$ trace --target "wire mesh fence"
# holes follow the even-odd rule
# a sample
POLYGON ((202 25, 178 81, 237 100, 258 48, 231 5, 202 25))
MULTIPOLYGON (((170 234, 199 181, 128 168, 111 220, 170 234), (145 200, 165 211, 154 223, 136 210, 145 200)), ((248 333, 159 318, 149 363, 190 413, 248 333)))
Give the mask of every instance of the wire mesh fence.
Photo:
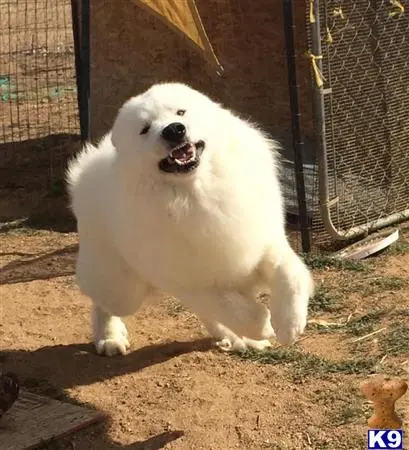
MULTIPOLYGON (((226 78, 220 79, 209 68, 201 55, 190 49, 186 41, 130 0, 105 2, 103 10, 93 3, 92 14, 93 105, 91 111, 81 107, 83 121, 92 114, 94 135, 107 132, 117 109, 123 101, 152 84, 169 78, 186 82, 233 107, 245 117, 253 118, 285 144, 287 164, 284 168, 286 197, 289 210, 294 216, 295 226, 299 225, 291 136, 290 112, 281 3, 261 0, 255 3, 240 4, 232 0, 198 1, 199 10, 212 41, 226 66, 226 78)), ((82 70, 86 65, 81 56, 88 30, 82 32, 84 13, 79 1, 59 0, 0 0, 0 102, 2 126, 0 130, 0 171, 1 175, 0 223, 13 218, 36 215, 46 224, 53 220, 48 209, 51 194, 63 192, 63 172, 67 158, 79 147, 75 143, 79 135, 77 99, 78 93, 85 104, 87 81, 82 70), (73 40, 73 27, 81 36, 80 42, 73 40), (81 13, 73 24, 71 19, 76 10, 81 13)), ((303 8, 297 8, 297 18, 303 17, 303 8)), ((59 212, 68 210, 65 198, 59 212)), ((296 35, 296 42, 305 42, 305 37, 296 35)), ((302 106, 309 103, 303 98, 302 106)), ((296 231, 294 241, 299 242, 296 231)))
POLYGON ((3 201, 7 201, 7 218, 20 215, 22 203, 31 202, 35 194, 36 202, 43 203, 46 192, 52 186, 56 187, 61 180, 66 158, 74 149, 73 143, 77 141, 79 132, 74 47, 72 28, 71 3, 69 0, 0 0, 0 179, 3 201))
MULTIPOLYGON (((110 127, 118 109, 127 98, 148 88, 151 84, 165 80, 173 80, 187 83, 246 118, 256 122, 272 136, 282 143, 282 181, 291 225, 289 232, 295 248, 300 249, 300 236, 301 221, 294 173, 295 161, 292 136, 292 115, 290 106, 285 33, 283 17, 283 0, 261 0, 244 2, 233 0, 199 0, 195 1, 207 34, 217 56, 224 69, 223 76, 218 76, 215 69, 205 61, 203 55, 191 46, 184 37, 174 31, 145 8, 140 8, 137 1, 123 0, 106 0, 103 8, 96 7, 96 2, 91 2, 91 40, 92 46, 91 101, 91 136, 94 141, 100 138, 110 127), (122 30, 118 34, 118 23, 122 30)), ((299 98, 303 132, 312 135, 311 103, 308 61, 302 56, 307 47, 305 23, 305 7, 303 2, 293 1, 295 30, 294 41, 297 54, 297 83, 300 87, 299 98)), ((313 145, 309 143, 309 154, 313 145)), ((314 195, 309 189, 308 196, 314 195)))
MULTIPOLYGON (((395 0, 306 0, 309 43, 302 29, 305 5, 293 1, 296 23, 295 46, 300 84, 300 100, 304 145, 304 177, 308 219, 303 225, 309 227, 313 249, 329 248, 346 238, 354 238, 367 231, 409 216, 409 19, 409 5, 395 0), (314 96, 307 93, 308 59, 313 68, 314 96), (315 141, 312 132, 311 102, 315 108, 315 141), (308 47, 311 51, 309 58, 300 57, 308 47)), ((166 77, 190 83, 240 112, 253 118, 284 143, 284 187, 288 212, 295 217, 295 226, 299 229, 301 221, 296 188, 291 132, 291 118, 285 64, 285 44, 281 5, 267 0, 240 5, 230 0, 211 0, 220 13, 216 16, 209 2, 198 1, 199 10, 211 40, 226 69, 226 77, 216 79, 198 54, 188 49, 185 42, 145 12, 126 0, 105 2, 105 9, 93 8, 93 55, 93 100, 92 111, 94 137, 107 129, 118 106, 129 96, 166 77), (118 35, 115 26, 122 23, 122 33, 118 35), (169 42, 176 51, 169 55, 169 42)), ((7 217, 18 217, 41 207, 52 192, 61 192, 66 158, 78 148, 79 132, 76 61, 72 22, 72 5, 70 0, 0 0, 0 185, 2 192, 0 207, 7 201, 7 217)), ((299 247, 299 235, 294 234, 295 245, 299 247)))
POLYGON ((319 159, 320 169, 320 215, 316 204, 313 228, 315 244, 327 243, 339 239, 356 237, 364 233, 409 217, 409 6, 404 2, 385 0, 361 0, 351 1, 329 0, 309 1, 307 15, 310 28, 311 62, 315 69, 316 129, 320 151, 319 159))

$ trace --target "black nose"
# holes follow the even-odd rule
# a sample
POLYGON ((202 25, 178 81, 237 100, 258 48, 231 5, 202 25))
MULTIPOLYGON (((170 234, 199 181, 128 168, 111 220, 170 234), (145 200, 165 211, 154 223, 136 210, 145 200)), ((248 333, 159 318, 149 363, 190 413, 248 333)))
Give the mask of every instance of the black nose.
POLYGON ((185 136, 186 132, 186 130, 185 126, 181 123, 176 122, 168 125, 162 130, 162 138, 170 142, 181 142, 185 136))

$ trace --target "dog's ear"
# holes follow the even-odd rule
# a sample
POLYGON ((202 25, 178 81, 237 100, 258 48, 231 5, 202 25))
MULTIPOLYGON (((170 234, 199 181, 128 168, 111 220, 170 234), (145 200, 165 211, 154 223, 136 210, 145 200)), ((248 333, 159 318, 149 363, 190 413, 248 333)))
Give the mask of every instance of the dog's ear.
POLYGON ((129 131, 130 131, 128 123, 129 122, 128 115, 125 110, 125 104, 119 111, 113 125, 111 132, 111 140, 114 147, 119 151, 121 151, 121 149, 126 147, 126 143, 130 140, 129 131))
POLYGON ((135 142, 138 138, 140 133, 142 130, 137 127, 141 126, 138 123, 139 98, 137 95, 136 97, 132 97, 125 102, 119 110, 115 119, 111 132, 111 140, 115 148, 119 151, 126 151, 127 149, 131 149, 135 146, 135 142))

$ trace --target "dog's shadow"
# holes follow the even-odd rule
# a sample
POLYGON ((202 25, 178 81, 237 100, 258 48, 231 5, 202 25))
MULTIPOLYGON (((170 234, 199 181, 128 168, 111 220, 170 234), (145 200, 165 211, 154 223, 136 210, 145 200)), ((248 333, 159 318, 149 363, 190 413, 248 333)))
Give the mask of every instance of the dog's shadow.
MULTIPOLYGON (((92 447, 87 447, 92 449, 111 450, 119 449, 124 450, 156 450, 163 449, 168 444, 179 439, 185 435, 184 431, 178 430, 176 431, 167 431, 160 433, 142 441, 137 441, 128 445, 122 445, 112 442, 107 442, 101 435, 92 439, 92 447)), ((68 437, 52 441, 39 447, 38 450, 74 450, 77 448, 74 442, 71 438, 68 437)))
MULTIPOLYGON (((15 372, 20 379, 23 387, 30 391, 57 399, 79 404, 67 395, 66 390, 75 386, 88 385, 123 375, 136 372, 148 367, 168 361, 175 357, 192 352, 204 352, 212 349, 212 339, 204 338, 191 341, 162 343, 144 347, 129 353, 128 355, 109 358, 98 356, 91 344, 78 344, 47 346, 34 351, 20 350, 7 350, 0 353, 0 362, 5 370, 15 372)), ((168 431, 152 437, 145 441, 122 446, 111 441, 107 443, 107 436, 103 431, 93 442, 94 448, 103 448, 107 450, 117 448, 158 450, 168 443, 183 436, 183 431, 168 431)), ((45 446, 50 449, 59 448, 52 446, 45 446)), ((101 425, 104 430, 105 425, 101 425)))
POLYGON ((151 366, 165 362, 175 357, 192 352, 204 352, 212 349, 212 341, 208 338, 197 339, 197 340, 181 342, 170 342, 146 346, 129 353, 125 356, 103 357, 96 354, 92 344, 77 344, 46 346, 33 351, 21 350, 7 350, 0 353, 0 362, 6 363, 7 369, 13 371, 29 385, 32 379, 46 381, 62 390, 78 386, 91 384, 138 371, 151 366))
POLYGON ((167 431, 169 432, 164 432, 150 438, 144 441, 137 442, 132 444, 128 446, 122 447, 131 450, 158 450, 163 448, 169 443, 178 439, 184 435, 184 431, 167 431))

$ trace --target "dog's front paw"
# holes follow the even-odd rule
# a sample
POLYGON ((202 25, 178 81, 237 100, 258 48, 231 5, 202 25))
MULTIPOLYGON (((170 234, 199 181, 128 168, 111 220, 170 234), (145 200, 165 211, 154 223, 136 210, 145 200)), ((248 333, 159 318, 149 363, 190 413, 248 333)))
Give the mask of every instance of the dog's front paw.
POLYGON ((257 342, 269 342, 268 339, 277 337, 276 336, 275 331, 272 326, 271 321, 271 313, 269 309, 265 306, 263 304, 264 308, 264 312, 265 316, 264 321, 264 325, 262 329, 261 335, 263 336, 263 340, 253 340, 247 339, 248 341, 257 342))
MULTIPOLYGON (((271 323, 276 335, 277 341, 283 345, 289 345, 294 343, 304 331, 307 324, 309 296, 309 289, 296 286, 295 288, 290 285, 291 290, 287 288, 288 294, 280 298, 275 298, 270 304, 271 308, 271 323)), ((286 291, 283 288, 284 294, 286 291)))
POLYGON ((278 342, 282 345, 290 345, 294 343, 304 331, 307 324, 307 314, 300 314, 289 324, 275 327, 276 338, 278 342))
POLYGON ((128 333, 125 325, 119 317, 111 317, 110 321, 106 325, 103 335, 95 340, 95 347, 98 354, 108 356, 125 355, 130 346, 128 339, 128 333))
POLYGON ((130 345, 127 338, 123 336, 115 339, 112 338, 108 339, 101 339, 95 343, 96 350, 99 355, 111 356, 120 355, 125 355, 130 345))

